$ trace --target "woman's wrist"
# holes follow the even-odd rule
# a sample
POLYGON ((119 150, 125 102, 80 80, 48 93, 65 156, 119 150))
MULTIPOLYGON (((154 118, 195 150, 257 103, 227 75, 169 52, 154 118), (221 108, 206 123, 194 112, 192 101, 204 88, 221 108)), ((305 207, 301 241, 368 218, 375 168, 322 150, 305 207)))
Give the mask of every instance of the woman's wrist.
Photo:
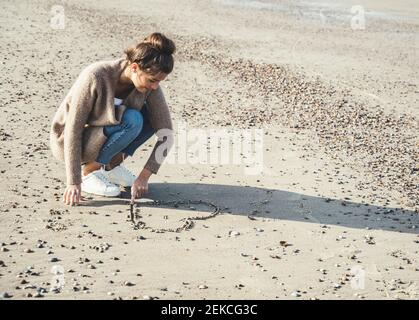
POLYGON ((153 173, 149 170, 145 168, 143 168, 143 169, 139 175, 140 178, 143 178, 148 180, 152 174, 153 173))

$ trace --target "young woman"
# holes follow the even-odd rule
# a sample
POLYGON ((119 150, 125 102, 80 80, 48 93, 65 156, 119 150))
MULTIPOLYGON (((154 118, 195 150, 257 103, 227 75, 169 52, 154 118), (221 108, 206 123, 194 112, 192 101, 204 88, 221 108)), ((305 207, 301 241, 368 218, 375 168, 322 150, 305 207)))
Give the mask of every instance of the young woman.
POLYGON ((131 187, 132 199, 140 197, 148 191, 148 181, 152 173, 156 174, 170 147, 168 140, 173 141, 170 112, 159 84, 173 70, 175 46, 172 40, 159 33, 153 33, 135 46, 125 50, 125 57, 120 59, 93 63, 83 70, 59 107, 53 119, 50 134, 51 151, 56 158, 65 163, 67 184, 63 197, 63 203, 71 205, 79 203, 81 199, 81 191, 104 196, 118 196, 120 192, 119 186, 131 187), (126 156, 132 156, 137 148, 156 133, 159 137, 152 152, 144 167, 137 177, 121 164, 126 156), (164 132, 164 136, 158 132, 164 132))

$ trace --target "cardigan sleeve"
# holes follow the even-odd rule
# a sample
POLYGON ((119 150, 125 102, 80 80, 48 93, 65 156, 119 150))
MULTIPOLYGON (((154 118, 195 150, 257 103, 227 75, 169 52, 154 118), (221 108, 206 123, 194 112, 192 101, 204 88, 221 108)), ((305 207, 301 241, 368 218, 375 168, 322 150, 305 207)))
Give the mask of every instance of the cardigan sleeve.
POLYGON ((64 156, 67 180, 67 184, 81 184, 81 166, 82 140, 84 127, 95 102, 97 82, 94 74, 86 72, 82 73, 73 85, 71 92, 71 97, 68 104, 68 108, 65 121, 64 136, 64 156))
POLYGON ((173 145, 174 134, 173 133, 173 127, 169 108, 167 104, 162 90, 160 86, 155 90, 153 90, 147 98, 149 119, 151 124, 157 135, 158 139, 147 162, 144 167, 153 173, 156 174, 167 155, 173 145))

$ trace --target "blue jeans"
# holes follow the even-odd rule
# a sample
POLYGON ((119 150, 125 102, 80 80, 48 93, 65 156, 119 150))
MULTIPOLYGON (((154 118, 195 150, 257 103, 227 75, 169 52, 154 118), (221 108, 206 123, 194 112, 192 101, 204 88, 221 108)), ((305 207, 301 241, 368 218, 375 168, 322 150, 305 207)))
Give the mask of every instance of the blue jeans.
POLYGON ((127 155, 132 156, 137 149, 151 137, 154 135, 155 131, 151 126, 148 117, 148 106, 146 103, 142 108, 141 112, 131 108, 127 108, 124 112, 120 124, 112 126, 105 126, 103 132, 108 139, 102 147, 96 160, 99 163, 103 165, 109 164, 112 158, 119 153, 122 152, 127 155))

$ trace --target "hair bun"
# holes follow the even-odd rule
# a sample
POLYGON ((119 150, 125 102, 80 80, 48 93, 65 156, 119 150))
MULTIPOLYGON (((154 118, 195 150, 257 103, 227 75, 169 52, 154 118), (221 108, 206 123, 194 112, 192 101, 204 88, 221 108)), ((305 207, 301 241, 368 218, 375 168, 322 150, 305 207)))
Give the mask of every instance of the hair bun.
POLYGON ((152 33, 144 39, 143 43, 151 44, 149 45, 158 51, 160 52, 158 53, 170 55, 174 53, 176 49, 174 42, 166 37, 166 36, 160 33, 152 33))

